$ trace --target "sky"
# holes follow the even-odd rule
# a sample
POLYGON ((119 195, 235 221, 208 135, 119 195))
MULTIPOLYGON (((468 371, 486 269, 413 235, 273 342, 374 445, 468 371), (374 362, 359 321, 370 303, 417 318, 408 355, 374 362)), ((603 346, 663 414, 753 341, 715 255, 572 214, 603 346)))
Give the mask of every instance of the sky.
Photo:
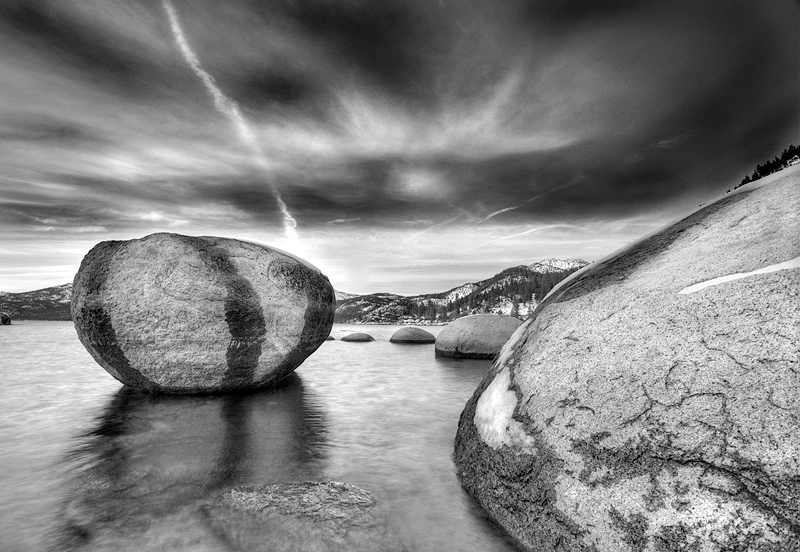
POLYGON ((354 293, 431 293, 487 278, 505 268, 552 257, 596 260, 671 222, 731 188, 756 166, 800 140, 800 3, 793 0, 229 0, 4 0, 0 5, 0 291, 28 291, 71 281, 85 253, 100 241, 138 238, 156 232, 232 237, 266 244, 298 255, 320 268, 338 290, 354 293))

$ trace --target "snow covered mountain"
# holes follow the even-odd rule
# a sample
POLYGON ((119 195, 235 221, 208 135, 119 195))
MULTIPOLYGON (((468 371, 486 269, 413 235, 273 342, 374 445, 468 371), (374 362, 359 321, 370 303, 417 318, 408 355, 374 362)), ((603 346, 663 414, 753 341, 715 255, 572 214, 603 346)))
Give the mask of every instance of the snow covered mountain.
POLYGON ((12 320, 20 319, 39 320, 70 320, 70 302, 72 291, 72 283, 61 285, 28 292, 16 293, 0 293, 0 310, 9 314, 12 320))
POLYGON ((552 272, 573 271, 580 269, 590 263, 580 259, 566 259, 546 258, 532 264, 528 267, 534 271, 544 273, 552 272))
POLYGON ((467 283, 442 293, 405 296, 382 293, 353 297, 338 301, 335 321, 342 323, 367 324, 384 323, 420 325, 445 322, 468 314, 483 313, 503 314, 524 317, 528 316, 545 295, 562 279, 589 263, 576 259, 557 259, 549 258, 529 266, 522 265, 507 269, 486 280, 474 283, 467 283))

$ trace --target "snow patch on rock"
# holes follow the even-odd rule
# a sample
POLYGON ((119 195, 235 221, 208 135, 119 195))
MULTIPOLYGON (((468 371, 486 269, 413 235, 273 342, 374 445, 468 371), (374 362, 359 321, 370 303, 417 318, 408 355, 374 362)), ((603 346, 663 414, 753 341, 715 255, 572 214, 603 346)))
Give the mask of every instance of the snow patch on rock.
MULTIPOLYGON (((511 381, 510 370, 504 366, 496 375, 494 379, 484 391, 477 402, 474 419, 474 423, 482 440, 493 449, 500 449, 503 445, 516 447, 521 450, 530 454, 534 453, 534 438, 526 433, 523 424, 512 417, 518 401, 515 391, 511 387, 511 381)), ((521 332, 516 332, 510 341, 519 336, 521 332)), ((507 346, 504 351, 509 350, 507 346)))
POLYGON ((731 274, 691 285, 684 288, 677 293, 681 294, 688 294, 696 292, 711 286, 755 275, 764 274, 783 270, 800 268, 800 256, 793 259, 780 263, 775 264, 749 272, 731 274))

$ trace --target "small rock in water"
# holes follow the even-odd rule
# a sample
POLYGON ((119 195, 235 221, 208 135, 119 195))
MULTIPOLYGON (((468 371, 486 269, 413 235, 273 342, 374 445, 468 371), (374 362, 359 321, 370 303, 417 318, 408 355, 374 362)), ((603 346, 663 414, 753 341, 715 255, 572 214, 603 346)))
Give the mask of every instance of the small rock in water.
POLYGON ((382 517, 374 511, 375 502, 370 493, 357 487, 339 482, 309 482, 233 488, 204 507, 211 521, 212 528, 240 549, 255 552, 313 551, 318 552, 399 552, 405 549, 382 517))
POLYGON ((100 242, 86 255, 74 280, 71 312, 79 338, 98 363, 122 383, 153 392, 175 393, 240 392, 270 386, 290 373, 321 345, 331 331, 335 307, 334 290, 326 277, 315 268, 289 254, 257 244, 231 239, 161 233, 130 241, 100 242))
POLYGON ((3 325, 9 325, 11 324, 11 320, 10 316, 6 313, 4 312, 0 312, 0 324, 3 325))
POLYGON ((348 335, 341 338, 340 341, 351 342, 369 342, 375 340, 371 335, 364 333, 356 332, 358 333, 353 333, 348 335))
POLYGON ((435 341, 435 355, 445 357, 483 359, 491 359, 495 357, 517 328, 522 324, 521 320, 511 316, 484 314, 477 314, 468 316, 455 320, 442 329, 435 341))
POLYGON ((436 339, 435 336, 425 330, 415 327, 407 327, 397 330, 391 337, 389 342, 404 344, 424 344, 435 343, 436 339))

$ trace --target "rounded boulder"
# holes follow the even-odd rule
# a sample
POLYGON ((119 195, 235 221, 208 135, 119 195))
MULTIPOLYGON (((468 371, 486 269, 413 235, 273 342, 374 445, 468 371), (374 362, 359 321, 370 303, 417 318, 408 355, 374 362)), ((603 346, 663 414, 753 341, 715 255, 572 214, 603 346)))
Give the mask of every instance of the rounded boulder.
POLYGON ((370 342, 375 340, 371 335, 364 333, 357 332, 355 333, 349 334, 341 338, 340 341, 349 342, 370 342))
POLYGON ((258 244, 231 239, 159 233, 136 240, 101 242, 86 255, 74 280, 71 312, 79 339, 102 367, 124 384, 152 392, 175 393, 199 393, 245 391, 270 386, 293 371, 324 341, 331 331, 335 306, 334 291, 327 278, 311 265, 284 252, 258 244))
POLYGON ((435 343, 436 337, 432 334, 420 328, 414 327, 407 327, 397 330, 391 337, 389 342, 403 344, 426 344, 435 343))
POLYGON ((4 312, 0 312, 0 325, 10 325, 11 323, 11 318, 8 314, 4 312))
POLYGON ((444 357, 482 359, 493 359, 513 333, 522 323, 519 319, 511 316, 484 314, 477 314, 460 318, 448 324, 435 339, 435 355, 444 357))
POLYGON ((757 551, 800 550, 800 389, 797 329, 800 325, 800 305, 797 282, 800 277, 800 170, 759 186, 749 185, 564 281, 551 292, 505 346, 461 414, 453 458, 463 487, 527 550, 651 552, 689 550, 717 552, 739 550, 757 551))

